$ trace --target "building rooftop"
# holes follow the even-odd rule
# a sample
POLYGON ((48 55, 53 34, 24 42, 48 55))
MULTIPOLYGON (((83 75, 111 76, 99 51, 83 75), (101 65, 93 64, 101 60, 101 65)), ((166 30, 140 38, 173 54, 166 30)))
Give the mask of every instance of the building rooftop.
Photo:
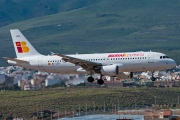
POLYGON ((124 118, 129 119, 137 120, 141 120, 145 117, 142 115, 110 115, 103 114, 99 115, 92 115, 79 117, 69 118, 62 118, 59 120, 111 120, 122 119, 126 119, 124 118))

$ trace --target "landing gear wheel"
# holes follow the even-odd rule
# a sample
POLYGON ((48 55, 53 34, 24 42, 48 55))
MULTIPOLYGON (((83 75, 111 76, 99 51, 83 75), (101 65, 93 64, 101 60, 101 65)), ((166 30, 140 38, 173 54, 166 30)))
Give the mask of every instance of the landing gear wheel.
POLYGON ((98 79, 97 82, 99 85, 103 85, 104 83, 105 82, 101 79, 98 79))
POLYGON ((153 70, 151 80, 154 81, 157 79, 154 77, 154 72, 153 70))
POLYGON ((154 81, 157 79, 154 77, 152 77, 151 80, 154 81))
POLYGON ((95 79, 91 76, 90 75, 87 79, 88 82, 92 83, 94 80, 95 79))

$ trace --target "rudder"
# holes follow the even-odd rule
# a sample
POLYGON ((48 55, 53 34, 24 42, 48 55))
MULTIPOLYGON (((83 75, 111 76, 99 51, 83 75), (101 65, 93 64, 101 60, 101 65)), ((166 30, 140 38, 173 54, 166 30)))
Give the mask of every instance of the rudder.
POLYGON ((42 55, 40 54, 36 51, 36 50, 24 36, 18 29, 12 29, 14 30, 10 30, 11 35, 13 42, 13 43, 16 53, 17 58, 19 58, 31 56, 42 55))

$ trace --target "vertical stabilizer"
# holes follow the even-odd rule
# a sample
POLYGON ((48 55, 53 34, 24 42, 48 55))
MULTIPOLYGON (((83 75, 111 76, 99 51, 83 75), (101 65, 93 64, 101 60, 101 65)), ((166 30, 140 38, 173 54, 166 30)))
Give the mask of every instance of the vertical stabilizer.
POLYGON ((29 42, 24 36, 18 29, 12 29, 14 30, 10 30, 14 46, 16 53, 17 58, 19 58, 31 56, 42 55, 40 54, 36 51, 36 50, 29 42))

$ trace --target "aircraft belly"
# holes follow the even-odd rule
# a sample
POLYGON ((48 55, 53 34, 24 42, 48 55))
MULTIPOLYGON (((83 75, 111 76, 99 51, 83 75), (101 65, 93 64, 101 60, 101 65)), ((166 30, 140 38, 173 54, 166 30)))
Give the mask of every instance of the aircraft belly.
POLYGON ((47 67, 45 67, 45 71, 48 72, 54 73, 65 74, 77 74, 76 69, 79 67, 77 66, 62 66, 64 67, 60 66, 50 66, 52 67, 49 66, 47 67))
MULTIPOLYGON (((143 63, 137 62, 134 62, 130 63, 126 63, 125 66, 126 69, 125 72, 133 72, 138 71, 136 72, 140 71, 144 71, 145 67, 145 64, 143 63)), ((123 70, 123 72, 124 72, 124 71, 123 70)))
POLYGON ((158 64, 156 63, 133 63, 131 64, 127 64, 126 67, 126 71, 129 72, 136 72, 149 71, 153 71, 161 69, 162 67, 161 68, 159 62, 158 64))

